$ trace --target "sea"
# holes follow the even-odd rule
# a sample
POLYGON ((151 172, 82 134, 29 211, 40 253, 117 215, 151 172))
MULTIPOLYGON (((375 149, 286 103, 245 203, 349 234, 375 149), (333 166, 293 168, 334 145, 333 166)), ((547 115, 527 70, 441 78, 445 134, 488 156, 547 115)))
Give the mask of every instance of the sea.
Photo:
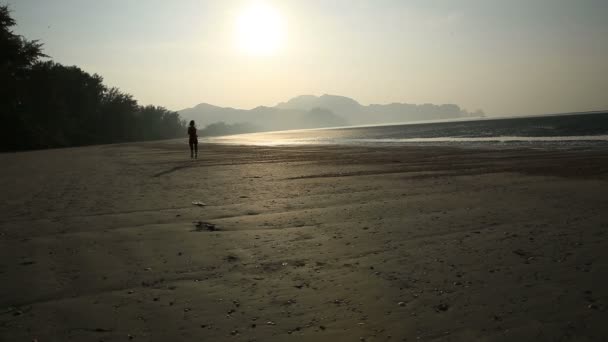
POLYGON ((205 138, 203 142, 226 144, 270 146, 315 145, 444 145, 508 147, 528 146, 535 147, 573 147, 577 146, 586 147, 599 146, 608 148, 608 110, 599 112, 571 113, 536 116, 492 118, 469 118, 461 119, 344 127, 268 132, 205 138))

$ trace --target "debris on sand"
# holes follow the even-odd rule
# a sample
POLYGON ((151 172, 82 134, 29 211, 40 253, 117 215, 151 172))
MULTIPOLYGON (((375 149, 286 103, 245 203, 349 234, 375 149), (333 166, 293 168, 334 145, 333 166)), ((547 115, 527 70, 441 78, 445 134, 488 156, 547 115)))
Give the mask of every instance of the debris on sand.
POLYGON ((438 312, 443 312, 448 310, 450 306, 444 303, 443 303, 441 304, 440 304, 435 307, 435 311, 438 312))
POLYGON ((203 207, 207 205, 208 204, 203 203, 205 202, 197 201, 193 201, 192 204, 198 206, 203 207))
POLYGON ((217 229, 216 225, 211 223, 201 221, 198 221, 194 222, 196 229, 196 231, 200 232, 205 230, 208 231, 216 231, 217 229))
POLYGON ((225 260, 229 262, 235 262, 239 260, 240 259, 236 256, 232 255, 229 255, 225 257, 225 260))
POLYGON ((513 251, 513 253, 522 257, 527 257, 527 253, 523 250, 521 249, 517 249, 513 251))

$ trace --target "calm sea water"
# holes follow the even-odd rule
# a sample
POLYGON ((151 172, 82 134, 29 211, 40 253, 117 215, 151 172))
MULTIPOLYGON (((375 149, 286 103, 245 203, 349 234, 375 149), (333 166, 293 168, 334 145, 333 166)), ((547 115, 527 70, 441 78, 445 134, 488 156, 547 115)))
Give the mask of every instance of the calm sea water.
POLYGON ((608 112, 596 112, 592 113, 579 113, 517 118, 483 119, 454 120, 450 121, 350 127, 326 129, 300 130, 246 134, 203 139, 203 142, 249 145, 266 145, 270 146, 283 145, 326 144, 390 145, 401 144, 462 144, 466 145, 479 144, 501 144, 510 146, 520 144, 547 145, 608 145, 608 112))

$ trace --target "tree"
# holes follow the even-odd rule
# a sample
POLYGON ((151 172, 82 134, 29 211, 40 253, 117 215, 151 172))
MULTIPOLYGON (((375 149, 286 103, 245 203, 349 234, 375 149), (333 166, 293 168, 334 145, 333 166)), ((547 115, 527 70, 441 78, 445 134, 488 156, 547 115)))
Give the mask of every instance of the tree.
POLYGON ((11 148, 21 146, 27 142, 24 133, 25 124, 21 115, 23 98, 22 82, 26 78, 28 69, 41 57, 45 57, 41 50, 42 46, 38 41, 29 41, 20 36, 13 33, 11 29, 16 23, 14 19, 10 16, 10 11, 7 5, 0 5, 0 127, 2 127, 0 134, 0 141, 2 145, 11 148))
POLYGON ((29 75, 25 83, 26 97, 24 97, 23 110, 20 114, 27 123, 26 129, 30 130, 30 142, 33 148, 52 147, 90 144, 103 142, 99 129, 102 120, 100 110, 103 96, 107 90, 102 83, 103 79, 98 75, 91 75, 76 67, 66 67, 51 61, 35 63, 30 70, 29 75))
POLYGON ((173 138, 184 134, 185 126, 178 114, 161 107, 149 106, 143 107, 139 106, 133 96, 122 92, 117 88, 108 88, 103 83, 103 78, 96 74, 92 75, 75 66, 66 66, 50 61, 41 61, 40 57, 46 57, 41 51, 42 45, 36 41, 29 41, 13 33, 10 28, 15 25, 7 6, 0 6, 0 93, 0 143, 0 150, 17 150, 37 148, 60 147, 142 140, 173 138))

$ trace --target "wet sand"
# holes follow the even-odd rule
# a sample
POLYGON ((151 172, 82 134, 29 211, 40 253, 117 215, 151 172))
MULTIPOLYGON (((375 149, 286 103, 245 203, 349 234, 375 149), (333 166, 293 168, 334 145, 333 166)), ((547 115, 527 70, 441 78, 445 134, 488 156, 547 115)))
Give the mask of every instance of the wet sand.
POLYGON ((257 147, 202 145, 198 161, 189 161, 183 140, 1 154, 0 264, 0 341, 385 341, 600 341, 608 339, 608 154, 608 150, 467 149, 440 147, 339 147, 335 146, 257 147), (194 226, 199 221, 215 225, 215 232, 194 226), (193 206, 192 201, 203 201, 207 206, 193 206))

